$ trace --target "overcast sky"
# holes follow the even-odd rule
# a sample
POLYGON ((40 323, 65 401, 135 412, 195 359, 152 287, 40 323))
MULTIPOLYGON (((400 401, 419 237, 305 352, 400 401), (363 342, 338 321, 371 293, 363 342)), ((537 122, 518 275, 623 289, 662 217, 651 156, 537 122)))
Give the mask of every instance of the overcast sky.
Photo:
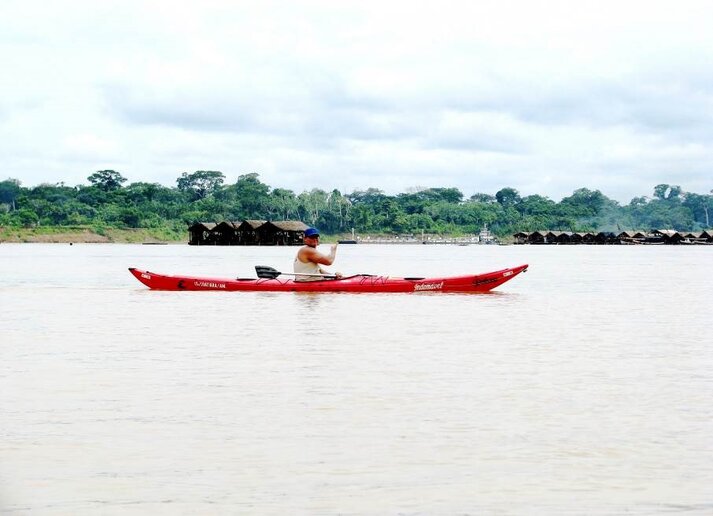
POLYGON ((351 190, 376 187, 391 195, 421 187, 457 187, 467 196, 513 186, 523 195, 541 194, 557 200, 584 186, 622 202, 651 193, 658 183, 679 184, 686 192, 709 193, 713 184, 713 2, 685 0, 509 1, 261 1, 1 0, 0 9, 0 179, 17 178, 25 187, 45 183, 87 184, 86 178, 96 170, 115 169, 130 181, 158 182, 172 187, 183 171, 220 170, 232 184, 240 174, 258 172, 263 183, 300 192, 313 188, 351 190))

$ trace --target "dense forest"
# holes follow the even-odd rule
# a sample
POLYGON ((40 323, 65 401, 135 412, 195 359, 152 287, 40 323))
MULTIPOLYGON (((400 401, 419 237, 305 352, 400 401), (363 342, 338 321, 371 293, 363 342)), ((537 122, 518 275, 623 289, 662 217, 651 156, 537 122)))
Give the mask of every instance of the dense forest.
POLYGON ((710 228, 710 216, 713 209, 713 192, 702 194, 685 192, 677 185, 660 184, 654 187, 652 196, 636 197, 623 206, 596 190, 580 188, 558 202, 541 195, 522 196, 515 188, 505 187, 493 194, 477 193, 467 198, 456 188, 430 188, 394 195, 372 188, 345 193, 315 189, 297 194, 291 190, 272 187, 262 182, 257 173, 244 174, 233 184, 225 184, 225 175, 217 171, 199 171, 181 174, 173 187, 143 182, 129 183, 118 171, 102 170, 89 175, 88 185, 68 186, 62 183, 25 187, 16 178, 0 181, 0 226, 29 228, 40 226, 86 226, 100 230, 104 228, 148 228, 164 230, 167 235, 185 235, 187 226, 194 222, 253 219, 276 220, 301 220, 329 234, 349 233, 353 228, 360 234, 445 234, 458 235, 478 232, 485 224, 496 235, 506 235, 521 231, 550 230, 575 231, 615 231, 629 229, 670 229, 691 231, 710 228))

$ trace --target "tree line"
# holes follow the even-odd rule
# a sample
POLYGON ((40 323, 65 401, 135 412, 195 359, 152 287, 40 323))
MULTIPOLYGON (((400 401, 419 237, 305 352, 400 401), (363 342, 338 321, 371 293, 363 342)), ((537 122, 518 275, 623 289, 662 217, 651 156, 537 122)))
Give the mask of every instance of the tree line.
POLYGON ((522 196, 515 188, 505 187, 493 194, 477 193, 466 199, 459 189, 450 187, 418 189, 390 196, 374 187, 345 194, 336 189, 329 191, 314 189, 297 194, 292 190, 272 187, 262 182, 256 172, 240 175, 234 184, 226 184, 224 174, 218 171, 199 171, 181 174, 173 187, 144 182, 127 183, 127 179, 115 170, 100 170, 87 177, 88 185, 68 186, 63 183, 24 187, 18 179, 10 179, 0 182, 0 226, 21 227, 52 226, 88 226, 96 228, 148 228, 161 229, 183 236, 187 226, 195 222, 217 222, 225 220, 301 220, 329 234, 348 233, 353 228, 361 234, 460 234, 477 233, 485 224, 496 235, 506 235, 521 231, 551 230, 570 231, 618 231, 626 229, 674 229, 680 231, 692 231, 710 228, 710 216, 713 209, 713 190, 706 194, 684 192, 678 185, 660 184, 654 187, 652 196, 636 197, 624 206, 595 190, 580 188, 558 202, 541 195, 522 196))

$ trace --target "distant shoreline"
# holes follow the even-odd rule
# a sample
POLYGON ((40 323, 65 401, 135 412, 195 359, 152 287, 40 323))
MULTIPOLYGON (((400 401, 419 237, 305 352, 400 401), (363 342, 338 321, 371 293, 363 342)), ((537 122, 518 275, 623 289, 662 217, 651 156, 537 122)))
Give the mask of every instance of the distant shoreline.
MULTIPOLYGON (((98 229, 84 226, 64 227, 43 226, 35 228, 0 227, 0 243, 57 243, 61 244, 78 243, 107 244, 113 243, 150 244, 183 244, 188 245, 188 233, 179 236, 162 230, 140 229, 98 229)), ((429 238, 424 241, 420 239, 410 239, 389 237, 384 235, 372 235, 367 238, 355 240, 358 244, 458 244, 473 243, 472 238, 444 235, 437 238, 429 238)), ((325 235, 324 244, 339 240, 343 235, 325 235)))
POLYGON ((62 228, 52 227, 28 228, 0 227, 0 243, 51 243, 66 244, 81 243, 104 244, 118 243, 145 244, 188 244, 187 236, 182 239, 176 238, 161 232, 148 229, 105 229, 99 230, 83 227, 62 228))

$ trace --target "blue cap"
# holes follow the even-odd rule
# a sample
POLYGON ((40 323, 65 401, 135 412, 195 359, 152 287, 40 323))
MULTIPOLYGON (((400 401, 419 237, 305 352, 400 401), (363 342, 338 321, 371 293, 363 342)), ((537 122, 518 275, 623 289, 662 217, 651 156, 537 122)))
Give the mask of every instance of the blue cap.
POLYGON ((319 232, 316 228, 310 227, 304 231, 305 238, 306 237, 310 237, 319 236, 319 232))

